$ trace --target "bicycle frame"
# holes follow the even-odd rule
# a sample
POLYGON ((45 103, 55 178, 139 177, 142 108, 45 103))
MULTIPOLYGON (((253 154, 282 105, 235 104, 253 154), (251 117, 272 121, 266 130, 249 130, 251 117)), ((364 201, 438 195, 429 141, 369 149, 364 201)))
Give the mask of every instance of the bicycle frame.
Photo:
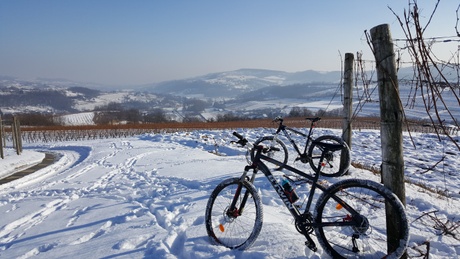
MULTIPOLYGON (((330 153, 341 150, 343 146, 342 141, 322 142, 323 136, 313 141, 308 151, 318 148, 318 160, 309 160, 310 166, 315 167, 314 174, 304 172, 289 165, 283 168, 293 173, 282 176, 294 184, 289 186, 284 178, 280 180, 276 169, 271 169, 272 165, 279 166, 284 164, 285 159, 272 158, 269 152, 272 147, 266 143, 257 144, 273 137, 267 137, 253 144, 236 132, 232 133, 240 140, 231 142, 248 149, 251 159, 245 167, 242 175, 224 180, 212 192, 206 206, 206 231, 211 240, 228 248, 244 250, 252 246, 261 232, 263 221, 263 199, 254 185, 257 174, 261 171, 293 217, 296 230, 306 238, 305 245, 313 251, 318 251, 315 242, 319 241, 325 252, 334 258, 373 256, 380 258, 402 256, 407 248, 409 237, 409 224, 403 204, 391 190, 374 181, 362 179, 346 179, 330 185, 319 179, 327 169, 330 153), (296 203, 299 197, 294 191, 295 187, 307 184, 309 190, 301 191, 302 200, 296 203), (385 216, 391 209, 395 217, 389 221, 385 216), (397 226, 401 231, 388 231, 389 226, 397 226), (316 235, 318 240, 314 242, 311 235, 316 235)), ((338 140, 333 137, 329 139, 338 140)))
POLYGON ((312 137, 311 137, 313 129, 314 123, 319 119, 315 118, 312 120, 310 128, 308 134, 305 134, 295 129, 289 127, 283 124, 283 119, 277 119, 280 121, 279 124, 278 128, 274 135, 274 142, 278 138, 278 134, 279 135, 281 131, 283 134, 289 141, 300 157, 305 157, 307 152, 307 149, 310 144, 311 141, 313 141, 312 137), (290 131, 307 139, 306 140, 305 146, 303 152, 301 152, 299 147, 298 146, 287 131, 290 131))
MULTIPOLYGON (((311 216, 310 210, 316 189, 319 189, 324 192, 328 188, 318 183, 320 173, 315 173, 314 176, 309 175, 295 168, 288 165, 284 165, 284 169, 292 172, 306 179, 306 183, 310 183, 311 187, 308 195, 306 207, 304 212, 299 211, 299 208, 292 203, 284 192, 282 185, 276 179, 272 173, 264 163, 263 160, 278 165, 282 165, 282 163, 267 156, 262 154, 262 147, 256 147, 256 154, 251 165, 247 165, 244 170, 241 180, 242 181, 248 180, 249 182, 254 183, 255 177, 259 169, 269 181, 295 220, 296 224, 299 222, 300 228, 296 228, 307 238, 307 246, 315 252, 316 246, 314 242, 311 238, 307 228, 313 228, 325 226, 351 226, 356 225, 356 222, 352 221, 317 223, 312 220, 308 223, 306 216, 311 216), (251 169, 253 175, 249 178, 248 174, 251 169)), ((355 210, 338 197, 334 196, 332 198, 350 212, 352 216, 358 214, 355 210)), ((249 194, 245 193, 241 204, 241 208, 235 210, 236 198, 232 203, 229 211, 236 211, 240 213, 244 210, 245 203, 249 194)), ((323 143, 326 149, 335 147, 335 144, 329 144, 323 143)), ((235 198, 239 196, 241 191, 241 187, 239 184, 235 198)), ((324 160, 324 151, 319 162, 319 167, 324 160)))

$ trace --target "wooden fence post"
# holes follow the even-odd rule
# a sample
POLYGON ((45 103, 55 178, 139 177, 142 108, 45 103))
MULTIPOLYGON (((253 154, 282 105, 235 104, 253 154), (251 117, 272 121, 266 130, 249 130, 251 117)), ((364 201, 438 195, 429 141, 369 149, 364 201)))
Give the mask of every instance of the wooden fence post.
MULTIPOLYGON (((354 55, 351 53, 345 53, 344 70, 344 78, 343 83, 344 103, 343 115, 342 130, 342 137, 347 144, 351 151, 352 145, 352 127, 351 123, 352 111, 352 95, 353 79, 353 75, 354 55)), ((346 166, 347 161, 346 161, 344 151, 342 151, 341 159, 340 164, 341 167, 346 166)))
POLYGON ((2 122, 2 126, 1 130, 3 133, 2 139, 3 143, 3 147, 6 148, 6 137, 5 130, 5 126, 2 122))
POLYGON ((3 142, 4 133, 2 121, 2 117, 0 115, 0 156, 3 160, 4 159, 3 142))
POLYGON ((19 137, 17 137, 18 143, 19 153, 22 153, 23 151, 22 134, 20 124, 20 120, 18 119, 16 119, 17 136, 19 137))
POLYGON ((12 130, 13 142, 13 146, 16 150, 17 155, 20 155, 22 152, 22 140, 20 132, 20 128, 19 121, 17 118, 18 117, 13 117, 12 130))
POLYGON ((13 145, 13 147, 16 151, 18 155, 19 155, 17 147, 18 143, 17 139, 16 130, 15 119, 16 119, 13 115, 13 120, 11 126, 11 130, 13 145))
POLYGON ((354 55, 351 53, 345 53, 344 72, 343 88, 344 98, 343 120, 342 129, 342 137, 351 149, 352 141, 352 128, 351 124, 352 110, 352 87, 353 89, 354 55))
MULTIPOLYGON (((402 134, 403 124, 403 110, 399 95, 399 89, 394 49, 390 31, 388 24, 382 24, 371 29, 370 32, 375 57, 378 80, 378 85, 380 105, 380 127, 382 151, 382 163, 381 167, 383 184, 396 194, 405 206, 406 202, 404 176, 404 167, 402 134)), ((396 241, 392 238, 399 236, 399 230, 392 217, 393 212, 387 208, 388 240, 389 246, 396 241)))

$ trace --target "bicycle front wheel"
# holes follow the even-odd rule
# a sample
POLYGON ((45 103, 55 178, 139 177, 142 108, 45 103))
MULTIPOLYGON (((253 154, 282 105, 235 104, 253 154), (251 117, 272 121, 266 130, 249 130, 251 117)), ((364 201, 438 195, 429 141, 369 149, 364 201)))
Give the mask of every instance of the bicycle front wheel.
POLYGON ((310 146, 308 151, 308 155, 311 159, 309 160, 311 168, 317 173, 320 172, 322 175, 330 177, 337 177, 347 173, 351 162, 350 153, 349 147, 344 140, 336 136, 330 135, 325 135, 316 139, 310 146), (319 142, 343 146, 342 149, 331 151, 325 151, 319 143, 319 142), (323 166, 319 165, 321 157, 324 151, 323 166))
POLYGON ((404 207, 395 194, 381 184, 368 180, 348 179, 337 183, 329 187, 319 198, 316 206, 314 218, 320 227, 315 229, 318 240, 326 252, 334 258, 399 258, 406 250, 409 238, 409 227, 404 207), (386 211, 393 212, 394 218, 387 222, 386 211), (387 233, 387 231, 396 228, 398 233, 387 233))
POLYGON ((263 214, 261 200, 254 186, 249 182, 245 181, 241 182, 239 178, 231 178, 220 183, 211 194, 206 207, 205 222, 207 233, 213 243, 222 245, 231 249, 238 249, 243 250, 249 248, 256 240, 261 230, 263 221, 263 214), (231 208, 232 202, 236 202, 234 208, 231 208))
MULTIPOLYGON (((258 139, 254 144, 254 146, 263 145, 263 154, 280 162, 283 164, 280 166, 273 164, 266 164, 269 169, 276 170, 281 170, 288 161, 288 151, 286 146, 281 140, 277 138, 275 140, 274 136, 265 136, 258 139)), ((255 153, 254 155, 254 150, 251 150, 251 159, 254 159, 255 153)))

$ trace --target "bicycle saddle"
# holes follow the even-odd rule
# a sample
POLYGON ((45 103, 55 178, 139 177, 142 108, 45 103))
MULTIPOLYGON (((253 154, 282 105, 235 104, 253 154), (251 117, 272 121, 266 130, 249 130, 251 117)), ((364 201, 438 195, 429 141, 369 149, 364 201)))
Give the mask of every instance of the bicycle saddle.
POLYGON ((321 150, 326 151, 332 151, 332 152, 340 150, 344 147, 342 146, 344 145, 338 144, 327 143, 319 141, 314 141, 314 142, 321 150))
POLYGON ((316 122, 322 119, 320 117, 316 117, 312 118, 309 117, 305 119, 313 122, 316 122))

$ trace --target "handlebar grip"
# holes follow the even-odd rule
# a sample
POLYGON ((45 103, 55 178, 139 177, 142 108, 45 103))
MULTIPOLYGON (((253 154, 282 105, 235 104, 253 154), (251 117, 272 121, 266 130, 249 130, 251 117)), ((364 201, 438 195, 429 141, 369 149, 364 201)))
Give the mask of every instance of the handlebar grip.
POLYGON ((233 135, 237 137, 238 139, 242 140, 245 138, 237 132, 233 132, 233 135))
POLYGON ((273 118, 275 119, 271 122, 273 122, 283 121, 283 118, 282 118, 278 116, 279 117, 273 118))
POLYGON ((316 117, 312 118, 311 116, 311 118, 309 117, 305 119, 308 120, 314 123, 315 122, 319 121, 320 120, 322 119, 320 117, 316 117))

